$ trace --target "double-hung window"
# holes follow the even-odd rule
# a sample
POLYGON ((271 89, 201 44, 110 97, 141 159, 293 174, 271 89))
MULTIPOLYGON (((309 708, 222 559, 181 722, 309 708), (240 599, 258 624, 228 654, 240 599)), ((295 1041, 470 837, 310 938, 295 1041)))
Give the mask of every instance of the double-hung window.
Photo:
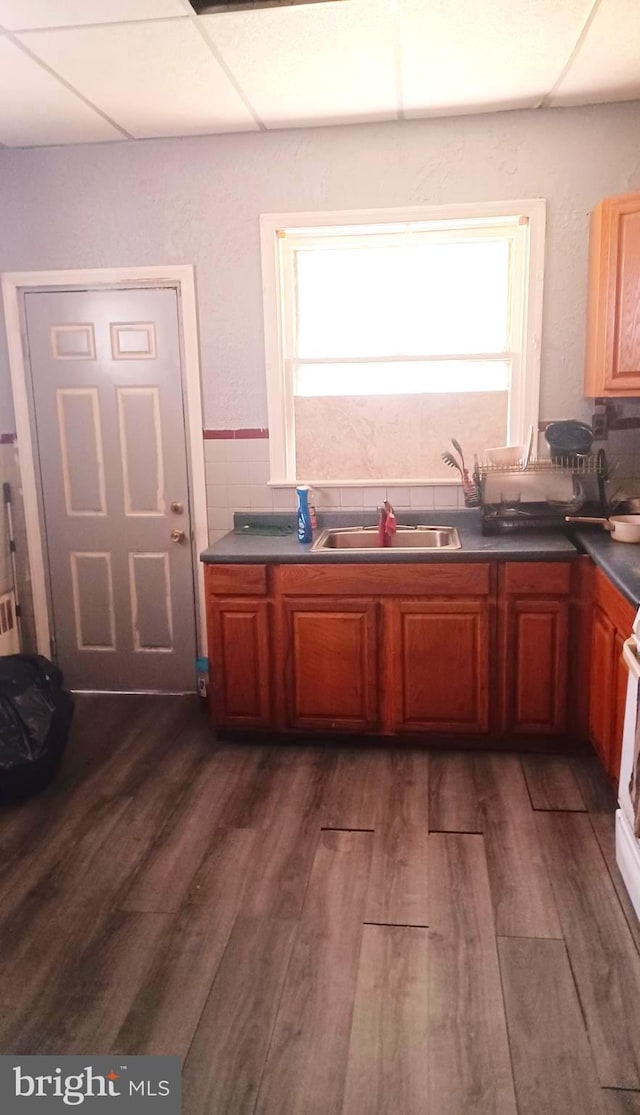
POLYGON ((533 201, 420 210, 387 210, 379 212, 270 215, 261 218, 267 371, 272 482, 372 483, 395 480, 421 482, 451 477, 439 457, 453 435, 466 446, 470 457, 491 445, 522 442, 529 424, 537 424, 544 236, 544 201, 533 201))

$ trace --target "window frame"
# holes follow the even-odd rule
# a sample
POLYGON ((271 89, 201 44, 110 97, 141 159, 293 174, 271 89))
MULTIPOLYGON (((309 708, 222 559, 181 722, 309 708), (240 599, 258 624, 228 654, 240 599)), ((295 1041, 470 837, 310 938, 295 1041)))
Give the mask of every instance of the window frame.
MULTIPOLYGON (((282 261, 281 245, 284 238, 318 229, 360 228, 364 235, 373 227, 387 226, 394 232, 408 223, 475 222, 480 226, 493 220, 515 220, 528 229, 520 257, 524 280, 524 299, 516 318, 519 322, 520 344, 511 347, 522 356, 509 393, 508 441, 514 445, 524 442, 529 425, 538 426, 539 404, 546 208, 544 198, 499 202, 484 202, 434 206, 264 214, 260 217, 266 377, 269 433, 270 486, 295 486, 295 428, 293 378, 287 352, 293 352, 292 314, 286 312, 287 298, 286 276, 282 261)), ((356 481, 362 487, 398 483, 443 484, 442 478, 401 478, 381 476, 374 479, 356 481)), ((344 486, 351 482, 350 478, 318 481, 320 487, 344 486)), ((305 482, 314 483, 314 477, 305 478, 305 482)))

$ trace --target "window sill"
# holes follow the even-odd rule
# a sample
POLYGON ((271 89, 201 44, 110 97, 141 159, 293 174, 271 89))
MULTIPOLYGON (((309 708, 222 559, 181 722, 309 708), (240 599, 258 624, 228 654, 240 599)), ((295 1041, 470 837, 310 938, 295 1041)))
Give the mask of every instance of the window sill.
POLYGON ((461 481, 455 478, 419 479, 406 479, 378 479, 356 480, 320 480, 308 479, 293 481, 267 481, 268 488, 281 489, 293 489, 302 484, 316 489, 335 488, 365 488, 398 487, 406 488, 419 487, 460 487, 461 481))

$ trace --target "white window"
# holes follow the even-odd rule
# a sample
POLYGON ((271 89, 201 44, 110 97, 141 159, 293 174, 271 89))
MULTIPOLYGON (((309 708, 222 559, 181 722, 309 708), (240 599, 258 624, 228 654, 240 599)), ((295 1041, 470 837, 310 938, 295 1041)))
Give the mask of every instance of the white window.
POLYGON ((450 478, 439 459, 452 434, 465 443, 470 455, 494 444, 521 444, 530 422, 537 426, 545 202, 533 201, 406 211, 273 215, 261 217, 269 421, 272 482, 420 481, 450 478))

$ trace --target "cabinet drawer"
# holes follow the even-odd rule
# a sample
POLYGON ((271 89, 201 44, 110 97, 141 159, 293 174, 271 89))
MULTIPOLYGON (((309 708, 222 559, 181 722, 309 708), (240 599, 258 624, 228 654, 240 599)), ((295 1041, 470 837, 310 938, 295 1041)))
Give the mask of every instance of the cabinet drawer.
POLYGON ((509 562, 504 565, 504 587, 506 593, 514 595, 566 595, 570 594, 572 567, 571 562, 556 563, 540 562, 509 562))
POLYGON ((285 595, 325 595, 408 596, 415 595, 436 596, 461 595, 484 596, 490 593, 491 569, 490 563, 440 564, 406 564, 402 563, 368 564, 361 563, 342 566, 329 564, 280 566, 277 571, 279 590, 285 595))
POLYGON ((246 596, 267 595, 267 565, 221 565, 207 564, 205 568, 205 583, 207 595, 241 595, 246 596))

